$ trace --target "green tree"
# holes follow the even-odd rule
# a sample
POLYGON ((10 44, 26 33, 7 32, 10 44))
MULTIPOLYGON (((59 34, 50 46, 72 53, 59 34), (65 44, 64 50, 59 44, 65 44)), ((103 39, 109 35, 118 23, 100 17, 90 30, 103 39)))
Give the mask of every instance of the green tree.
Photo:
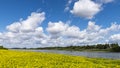
POLYGON ((115 43, 111 44, 111 49, 109 49, 113 52, 120 52, 120 47, 118 43, 115 43))

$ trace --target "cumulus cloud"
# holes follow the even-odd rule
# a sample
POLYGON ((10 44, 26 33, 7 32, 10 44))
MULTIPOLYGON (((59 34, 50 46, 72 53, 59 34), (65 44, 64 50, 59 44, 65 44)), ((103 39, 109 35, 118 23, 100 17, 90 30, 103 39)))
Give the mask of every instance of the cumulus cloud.
POLYGON ((8 31, 15 32, 20 32, 18 31, 23 32, 31 32, 35 30, 45 19, 45 13, 44 12, 40 13, 33 12, 32 14, 31 12, 31 16, 27 16, 29 17, 25 20, 19 21, 20 22, 15 22, 12 24, 7 26, 6 28, 8 31))
POLYGON ((109 36, 111 36, 112 32, 114 35, 115 32, 119 32, 120 30, 120 25, 113 23, 115 24, 111 24, 111 26, 107 28, 104 28, 103 30, 102 26, 96 25, 95 22, 89 21, 88 24, 87 28, 83 30, 80 30, 79 27, 75 26, 69 26, 65 31, 65 33, 62 33, 66 35, 64 36, 68 38, 68 39, 72 38, 71 41, 73 40, 73 41, 77 44, 92 44, 105 42, 103 43, 107 42, 104 40, 109 40, 109 36), (75 39, 77 42, 74 41, 75 39))
POLYGON ((120 34, 115 34, 118 33, 120 30, 120 25, 115 23, 112 23, 111 26, 110 26, 106 28, 102 28, 102 26, 96 24, 96 22, 90 21, 88 23, 87 27, 85 29, 81 30, 80 27, 74 25, 70 25, 69 23, 61 21, 53 22, 48 22, 48 28, 47 26, 44 30, 43 28, 40 24, 44 21, 45 17, 45 13, 44 12, 40 13, 33 12, 26 20, 21 20, 12 24, 11 24, 6 27, 7 31, 2 33, 0 33, 0 43, 6 46, 7 47, 39 47, 45 47, 58 46, 62 46, 79 45, 92 44, 101 43, 105 43, 107 39, 108 42, 118 42, 120 41, 119 36, 120 38, 120 34), (46 33, 45 31, 46 29, 46 33))
POLYGON ((82 30, 80 30, 80 28, 76 26, 70 26, 69 24, 65 24, 65 23, 58 21, 60 22, 49 22, 49 26, 48 26, 47 30, 50 34, 50 35, 52 38, 51 38, 49 42, 51 41, 51 44, 58 45, 56 44, 62 43, 61 46, 62 44, 67 45, 84 44, 88 44, 100 42, 100 40, 103 40, 106 35, 110 33, 109 32, 116 30, 120 30, 118 29, 119 27, 120 26, 113 24, 108 28, 102 29, 101 26, 95 24, 95 22, 89 21, 88 23, 88 27, 86 29, 82 30), (51 40, 53 37, 54 38, 54 42, 51 40), (72 42, 69 42, 70 41, 72 42))
MULTIPOLYGON (((4 43, 7 47, 8 45, 16 47, 16 45, 20 44, 22 48, 23 47, 25 46, 22 46, 26 44, 27 45, 31 45, 35 46, 32 44, 36 44, 35 38, 43 39, 46 38, 46 34, 45 36, 44 31, 42 27, 40 27, 40 25, 45 19, 45 12, 37 13, 39 12, 32 12, 30 16, 27 16, 29 17, 25 20, 21 20, 17 22, 14 22, 6 27, 7 31, 8 32, 1 33, 0 36, 0 40, 4 41, 2 43, 3 45, 4 43)), ((38 41, 40 42, 43 40, 38 41)))
POLYGON ((63 33, 63 35, 70 38, 70 37, 73 38, 79 38, 80 32, 80 31, 79 27, 74 26, 70 26, 67 28, 66 29, 63 33))
POLYGON ((46 29, 47 31, 51 36, 51 38, 57 38, 62 35, 60 34, 67 28, 67 24, 65 24, 61 21, 57 22, 49 22, 48 24, 48 28, 46 29))
POLYGON ((7 26, 6 28, 8 31, 15 32, 19 32, 20 26, 21 28, 21 23, 17 22, 16 22, 12 24, 7 26))
MULTIPOLYGON (((92 19, 96 14, 99 13, 101 10, 105 9, 102 6, 108 3, 110 3, 113 2, 114 0, 79 0, 74 3, 73 8, 72 10, 70 10, 71 13, 74 14, 75 16, 82 17, 82 18, 86 18, 86 19, 92 19)), ((70 8, 68 6, 64 9, 69 10, 70 8)), ((70 3, 71 3, 71 0, 70 0, 70 3)), ((68 4, 70 4, 68 3, 68 4)), ((69 2, 69 1, 68 1, 69 2)))
POLYGON ((109 38, 109 42, 112 43, 120 43, 120 34, 113 34, 115 35, 111 35, 109 38))
POLYGON ((101 5, 97 3, 93 2, 95 1, 89 0, 80 0, 76 2, 75 1, 73 8, 70 12, 75 15, 81 17, 87 18, 88 19, 92 19, 94 16, 95 15, 99 12, 101 11, 101 5))
POLYGON ((51 34, 56 34, 61 32, 65 30, 66 26, 63 22, 59 21, 60 22, 52 22, 54 23, 50 22, 49 21, 48 26, 47 31, 51 34))
POLYGON ((94 31, 92 32, 96 31, 99 31, 101 27, 97 25, 95 25, 95 22, 89 21, 88 24, 87 31, 94 31))
POLYGON ((35 30, 35 27, 36 29, 39 25, 40 24, 45 20, 45 13, 44 12, 40 13, 38 13, 34 12, 30 14, 32 15, 28 17, 27 20, 21 22, 22 26, 21 27, 21 31, 24 32, 30 32, 35 30))
POLYGON ((37 27, 39 28, 36 28, 34 33, 35 35, 35 37, 40 38, 45 38, 46 36, 44 33, 44 31, 42 27, 37 27))

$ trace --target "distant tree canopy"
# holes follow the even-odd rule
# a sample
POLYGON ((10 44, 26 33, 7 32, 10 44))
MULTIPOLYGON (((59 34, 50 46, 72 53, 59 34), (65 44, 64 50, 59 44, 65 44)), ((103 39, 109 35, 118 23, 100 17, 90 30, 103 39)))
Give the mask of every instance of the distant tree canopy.
POLYGON ((8 48, 4 48, 3 46, 0 46, 0 49, 6 49, 8 48))
POLYGON ((106 50, 104 51, 108 50, 106 51, 116 52, 120 52, 120 47, 118 43, 114 43, 112 44, 101 44, 93 45, 79 46, 74 46, 70 45, 72 46, 62 47, 52 47, 38 48, 34 48, 37 49, 46 49, 53 50, 51 49, 62 50, 73 50, 78 51, 85 50, 89 49, 87 50, 99 50, 97 51, 106 50))
POLYGON ((120 48, 119 44, 111 44, 111 51, 114 52, 120 52, 120 48))

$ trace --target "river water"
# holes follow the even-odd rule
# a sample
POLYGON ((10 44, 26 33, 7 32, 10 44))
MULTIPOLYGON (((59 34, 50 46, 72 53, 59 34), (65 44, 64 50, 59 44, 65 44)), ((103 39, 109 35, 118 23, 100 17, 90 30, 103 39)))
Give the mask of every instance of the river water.
POLYGON ((62 54, 66 54, 70 55, 81 56, 91 57, 94 58, 92 57, 97 58, 105 58, 116 59, 120 59, 120 53, 108 52, 90 52, 76 51, 72 51, 58 50, 31 50, 29 51, 42 52, 55 53, 62 54))

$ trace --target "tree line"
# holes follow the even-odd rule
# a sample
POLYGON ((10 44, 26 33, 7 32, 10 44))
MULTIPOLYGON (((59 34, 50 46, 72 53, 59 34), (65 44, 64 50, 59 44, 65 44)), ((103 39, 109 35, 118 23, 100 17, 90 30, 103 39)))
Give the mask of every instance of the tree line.
POLYGON ((111 44, 102 44, 90 45, 78 46, 74 46, 70 45, 72 46, 62 47, 51 47, 37 48, 30 48, 33 49, 45 49, 54 50, 52 49, 57 50, 71 50, 78 51, 89 50, 93 51, 91 50, 95 51, 99 50, 97 51, 105 51, 116 52, 120 52, 120 47, 118 43, 113 43, 111 44))
POLYGON ((8 49, 2 46, 0 46, 0 49, 4 49, 6 50, 8 49))

